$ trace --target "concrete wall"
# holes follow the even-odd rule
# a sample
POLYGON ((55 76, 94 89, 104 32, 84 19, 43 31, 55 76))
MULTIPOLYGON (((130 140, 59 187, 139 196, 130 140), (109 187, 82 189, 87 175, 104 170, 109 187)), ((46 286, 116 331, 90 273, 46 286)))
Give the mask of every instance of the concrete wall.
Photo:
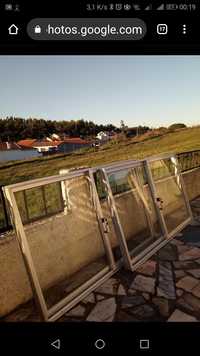
MULTIPOLYGON (((69 211, 32 224, 26 227, 26 231, 32 254, 38 274, 40 282, 43 288, 47 288, 56 282, 71 275, 77 271, 82 267, 104 255, 104 250, 99 231, 96 216, 93 210, 91 197, 87 181, 76 177, 68 186, 70 201, 70 207, 69 211)), ((0 238, 0 315, 1 317, 32 297, 32 293, 27 275, 17 241, 16 237, 12 232, 0 238)), ((116 202, 121 220, 125 230, 125 234, 127 239, 145 228, 145 219, 142 208, 138 209, 136 204, 137 198, 132 192, 126 192, 116 197, 116 202)), ((195 169, 183 175, 190 200, 196 198, 200 193, 200 169, 195 169)), ((165 189, 166 184, 162 184, 158 182, 158 190, 164 201, 169 212, 173 212, 175 207, 172 203, 176 195, 172 194, 168 194, 170 185, 173 192, 175 186, 173 182, 167 184, 168 189, 165 189)), ((116 246, 117 242, 112 225, 110 224, 111 229, 110 238, 112 246, 116 246)), ((105 201, 102 205, 105 216, 109 217, 108 209, 105 201)), ((146 189, 146 195, 148 195, 147 187, 146 189)))

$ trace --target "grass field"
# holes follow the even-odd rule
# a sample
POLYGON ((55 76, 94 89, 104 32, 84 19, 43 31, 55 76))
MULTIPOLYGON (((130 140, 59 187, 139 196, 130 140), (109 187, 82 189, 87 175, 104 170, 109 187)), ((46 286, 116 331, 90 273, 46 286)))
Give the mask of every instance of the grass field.
MULTIPOLYGON (((133 158, 138 159, 152 155, 167 152, 174 152, 178 153, 200 149, 200 127, 179 130, 174 132, 169 132, 159 135, 158 131, 153 134, 145 134, 133 139, 126 139, 119 142, 111 142, 103 147, 98 151, 94 152, 94 148, 89 150, 66 155, 60 155, 34 159, 28 161, 8 162, 0 167, 0 184, 4 185, 13 183, 38 177, 46 176, 58 173, 60 169, 84 166, 93 166, 114 161, 133 158)), ((24 223, 39 218, 56 213, 63 209, 61 196, 56 183, 41 188, 41 187, 24 192, 26 196, 26 203, 24 194, 21 192, 16 196, 22 219, 24 223)), ((117 184, 111 180, 111 184, 114 194, 128 189, 126 179, 122 179, 121 183, 118 178, 117 184)), ((1 201, 0 202, 0 229, 4 227, 5 219, 1 201)), ((163 167, 161 167, 161 173, 159 166, 154 173, 158 177, 163 175, 163 167)), ((187 170, 187 162, 190 156, 182 156, 187 170)), ((101 192, 102 186, 99 189, 100 197, 105 192, 101 192)), ((198 155, 198 165, 199 163, 199 153, 198 155)))
POLYGON ((122 140, 121 142, 109 143, 96 152, 92 149, 86 152, 79 152, 71 154, 59 156, 53 156, 26 161, 18 162, 14 161, 0 166, 0 184, 5 185, 49 175, 58 174, 60 169, 84 166, 96 166, 103 163, 107 163, 119 160, 132 159, 137 159, 166 152, 185 152, 200 149, 200 127, 195 127, 193 128, 188 128, 159 135, 144 135, 138 138, 122 140))

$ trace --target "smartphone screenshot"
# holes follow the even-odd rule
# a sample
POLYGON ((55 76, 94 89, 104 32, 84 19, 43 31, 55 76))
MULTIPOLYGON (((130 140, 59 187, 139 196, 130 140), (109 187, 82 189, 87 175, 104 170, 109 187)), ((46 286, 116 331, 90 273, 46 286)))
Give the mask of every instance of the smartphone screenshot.
POLYGON ((0 323, 1 347, 5 354, 16 352, 28 355, 32 352, 43 354, 68 354, 81 352, 86 355, 112 355, 123 353, 160 355, 195 350, 198 346, 200 331, 200 73, 200 44, 199 33, 200 7, 197 1, 169 2, 151 1, 103 2, 40 3, 12 1, 0 1, 0 248, 0 323))

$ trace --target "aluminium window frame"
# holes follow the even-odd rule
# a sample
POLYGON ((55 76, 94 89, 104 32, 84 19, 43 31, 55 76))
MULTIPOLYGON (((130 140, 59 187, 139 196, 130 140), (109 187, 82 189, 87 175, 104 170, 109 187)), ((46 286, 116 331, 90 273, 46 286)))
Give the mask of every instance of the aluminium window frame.
MULTIPOLYGON (((179 166, 177 156, 173 153, 148 157, 147 159, 135 161, 134 160, 126 161, 118 165, 99 169, 103 177, 103 181, 107 194, 107 198, 110 209, 113 222, 118 239, 120 243, 121 250, 124 260, 125 267, 133 271, 138 268, 139 265, 151 257, 156 252, 167 244, 171 240, 185 227, 192 222, 193 217, 182 175, 179 166), (109 181, 108 175, 124 169, 132 169, 143 166, 147 176, 147 180, 155 211, 161 230, 161 235, 159 239, 146 248, 136 256, 134 256, 134 250, 129 251, 127 243, 120 219, 117 209, 114 196, 109 181), (163 159, 169 159, 173 160, 176 167, 176 177, 180 180, 182 193, 186 209, 189 217, 176 227, 176 228, 169 232, 163 214, 158 205, 157 200, 157 193, 154 181, 149 163, 163 159)), ((148 224, 150 229, 152 227, 148 224)))
POLYGON ((33 293, 40 311, 42 318, 46 321, 55 321, 93 291, 95 289, 108 279, 119 269, 119 265, 115 261, 108 237, 108 234, 103 225, 103 215, 96 190, 94 189, 95 185, 94 178, 89 169, 83 169, 78 171, 70 172, 66 174, 37 179, 11 185, 4 187, 4 192, 8 202, 11 215, 11 219, 16 232, 17 238, 31 285, 33 293), (58 302, 49 308, 47 306, 35 266, 26 234, 25 227, 22 221, 14 193, 24 190, 43 186, 47 184, 64 181, 78 177, 82 177, 86 176, 89 180, 89 184, 91 184, 93 204, 99 224, 99 229, 108 263, 105 267, 94 276, 90 278, 85 282, 58 302))
POLYGON ((72 171, 65 174, 42 178, 10 185, 3 188, 6 197, 9 203, 9 207, 13 224, 15 228, 17 237, 24 261, 35 297, 44 320, 47 321, 55 321, 108 279, 124 265, 133 271, 135 270, 161 248, 165 245, 181 230, 192 221, 192 214, 186 192, 182 176, 177 167, 177 175, 180 179, 183 191, 184 198, 189 215, 188 219, 181 224, 178 229, 173 230, 170 234, 167 231, 165 222, 156 200, 156 191, 149 163, 156 160, 173 157, 176 161, 177 157, 173 154, 165 154, 141 160, 133 160, 121 161, 93 168, 85 168, 72 171), (34 264, 25 231, 14 194, 16 192, 43 185, 58 182, 62 182, 72 178, 78 177, 86 175, 91 185, 92 199, 98 222, 106 254, 109 262, 107 266, 95 275, 49 309, 47 307, 34 264), (114 199, 108 178, 108 173, 127 168, 133 168, 142 165, 145 167, 148 182, 158 220, 162 230, 162 236, 137 256, 133 257, 134 251, 128 251, 126 240, 123 231, 116 208, 114 199), (111 217, 113 221, 118 241, 122 251, 122 257, 117 262, 115 260, 109 238, 106 228, 100 200, 97 190, 94 178, 94 174, 100 170, 103 174, 107 189, 111 217))

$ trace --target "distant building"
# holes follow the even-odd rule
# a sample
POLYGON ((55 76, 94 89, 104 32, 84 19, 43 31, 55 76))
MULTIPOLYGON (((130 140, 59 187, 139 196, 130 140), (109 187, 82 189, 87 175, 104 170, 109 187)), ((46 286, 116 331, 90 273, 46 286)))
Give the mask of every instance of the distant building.
POLYGON ((61 153, 67 153, 72 152, 76 150, 78 150, 82 148, 90 147, 91 145, 91 143, 87 141, 80 138, 68 138, 70 139, 65 139, 65 140, 58 144, 58 152, 61 153))
POLYGON ((36 139, 23 139, 25 140, 21 140, 16 143, 22 148, 25 149, 33 149, 33 143, 37 141, 36 139))
POLYGON ((20 146, 18 143, 12 142, 3 142, 1 143, 0 144, 0 163, 1 161, 20 160, 28 159, 30 158, 39 156, 38 151, 30 147, 29 148, 20 146))
POLYGON ((105 143, 109 141, 110 140, 110 136, 109 133, 104 131, 100 131, 97 135, 96 137, 100 142, 101 143, 105 143))
POLYGON ((61 140, 60 136, 54 133, 51 135, 51 139, 53 140, 57 140, 57 141, 61 140))
POLYGON ((47 140, 48 139, 39 141, 36 140, 32 145, 32 147, 36 149, 38 149, 36 150, 41 153, 45 152, 44 153, 52 151, 53 151, 57 152, 56 151, 58 144, 59 141, 55 141, 47 140))
POLYGON ((0 151, 15 150, 20 150, 21 148, 17 143, 13 142, 0 142, 0 151))
POLYGON ((40 153, 46 154, 51 153, 69 153, 82 148, 85 147, 90 147, 91 143, 78 137, 76 138, 69 138, 62 140, 52 140, 48 138, 46 138, 42 140, 32 140, 28 139, 19 141, 18 144, 22 147, 33 148, 37 150, 40 153))

